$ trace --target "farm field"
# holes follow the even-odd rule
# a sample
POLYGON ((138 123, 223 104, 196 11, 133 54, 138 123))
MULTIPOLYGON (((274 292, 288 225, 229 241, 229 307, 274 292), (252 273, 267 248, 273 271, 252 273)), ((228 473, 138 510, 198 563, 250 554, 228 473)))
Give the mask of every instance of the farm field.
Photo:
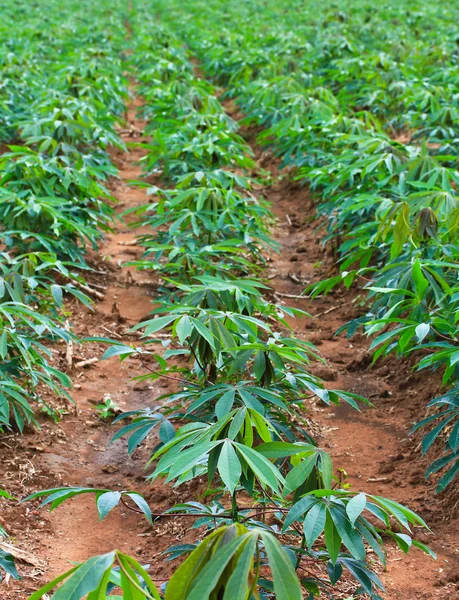
POLYGON ((458 240, 459 4, 392 0, 383 3, 318 1, 126 0, 100 1, 5 0, 0 25, 0 460, 0 600, 101 600, 107 598, 171 600, 459 599, 459 245, 458 240))

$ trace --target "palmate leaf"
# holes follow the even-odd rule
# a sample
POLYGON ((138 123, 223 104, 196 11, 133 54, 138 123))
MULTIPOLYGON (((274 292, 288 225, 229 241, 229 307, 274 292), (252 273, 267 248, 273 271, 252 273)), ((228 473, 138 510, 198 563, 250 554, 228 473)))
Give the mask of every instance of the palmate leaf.
POLYGON ((426 472, 426 477, 442 469, 447 469, 438 482, 436 491, 441 492, 451 483, 459 472, 458 461, 457 461, 459 445, 459 400, 458 387, 456 386, 440 397, 435 398, 429 403, 428 407, 439 407, 444 409, 429 416, 418 422, 413 428, 413 432, 434 422, 440 420, 440 422, 425 435, 422 441, 422 446, 423 452, 427 452, 433 444, 445 430, 448 424, 455 423, 450 426, 447 441, 447 445, 444 455, 434 461, 428 468, 426 472), (448 464, 454 460, 454 465, 448 464), (452 450, 452 452, 448 452, 448 448, 452 450))
MULTIPOLYGON (((366 510, 379 519, 389 535, 394 535, 390 529, 389 517, 393 518, 408 530, 411 523, 427 527, 422 519, 409 509, 393 501, 380 497, 370 496, 360 493, 356 495, 351 492, 327 490, 315 490, 302 497, 298 502, 294 502, 284 521, 283 531, 287 530, 295 521, 299 523, 303 520, 303 532, 309 549, 323 532, 325 544, 333 564, 336 564, 342 543, 355 560, 360 561, 365 561, 365 543, 369 545, 384 564, 383 540, 378 530, 361 514, 366 510)), ((414 542, 410 536, 401 533, 402 537, 397 539, 407 550, 414 542)), ((431 550, 426 550, 430 555, 431 550)))
POLYGON ((129 491, 116 491, 91 488, 57 488, 35 492, 20 502, 24 502, 45 496, 46 499, 41 503, 40 508, 50 504, 50 512, 66 501, 83 494, 94 494, 99 517, 101 521, 118 505, 122 498, 130 498, 143 513, 146 519, 151 523, 152 519, 151 510, 142 495, 137 492, 129 491))

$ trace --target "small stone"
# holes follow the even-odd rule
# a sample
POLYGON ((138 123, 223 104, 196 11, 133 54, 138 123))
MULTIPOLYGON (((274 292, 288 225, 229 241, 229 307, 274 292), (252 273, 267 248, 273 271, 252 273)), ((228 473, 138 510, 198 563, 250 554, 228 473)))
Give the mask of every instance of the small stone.
POLYGON ((110 474, 115 473, 119 471, 119 467, 116 465, 112 464, 108 464, 103 466, 102 467, 102 471, 110 474))

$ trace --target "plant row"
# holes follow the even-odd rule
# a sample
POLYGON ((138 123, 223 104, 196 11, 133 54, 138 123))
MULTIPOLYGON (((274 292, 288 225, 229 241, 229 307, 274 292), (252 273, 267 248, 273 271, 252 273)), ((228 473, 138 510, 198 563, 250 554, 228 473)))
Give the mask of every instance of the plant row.
POLYGON ((107 186, 109 178, 118 174, 108 155, 108 147, 124 147, 114 127, 122 119, 127 92, 126 83, 122 74, 122 54, 125 32, 122 21, 123 3, 115 3, 111 14, 89 2, 69 2, 64 9, 58 2, 20 2, 6 2, 2 12, 0 62, 2 70, 2 84, 0 88, 0 142, 3 151, 0 157, 0 431, 16 426, 21 432, 26 424, 37 424, 35 413, 37 407, 55 417, 43 394, 47 389, 58 395, 67 395, 70 381, 67 375, 54 367, 49 343, 68 340, 74 335, 64 328, 65 311, 63 305, 64 296, 69 293, 89 307, 90 303, 83 273, 89 269, 85 256, 89 247, 96 248, 104 232, 108 231, 113 221, 112 196, 107 186))
MULTIPOLYGON (((157 442, 148 462, 155 467, 148 480, 162 479, 177 486, 193 480, 207 481, 208 504, 191 500, 169 508, 163 518, 195 518, 193 529, 201 529, 202 542, 170 548, 171 558, 187 556, 161 591, 137 562, 117 552, 88 560, 32 595, 31 600, 65 581, 52 598, 102 598, 115 586, 123 588, 124 597, 178 600, 203 598, 300 600, 306 592, 309 598, 325 593, 331 596, 344 571, 356 580, 355 591, 377 599, 383 586, 375 572, 376 560, 386 563, 385 539, 394 540, 405 553, 413 545, 430 552, 412 537, 411 527, 426 526, 420 517, 395 501, 351 490, 334 473, 330 455, 316 445, 304 414, 310 399, 333 403, 344 401, 357 409, 362 398, 346 392, 325 389, 323 383, 309 372, 310 362, 319 358, 313 345, 295 337, 290 323, 299 311, 274 303, 269 287, 261 281, 266 253, 277 249, 268 229, 273 220, 268 204, 252 192, 253 180, 247 173, 257 169, 249 146, 237 132, 237 124, 226 114, 211 84, 199 77, 180 40, 139 7, 131 19, 133 54, 130 60, 144 105, 141 111, 150 140, 142 160, 146 178, 157 185, 144 182, 152 202, 136 210, 141 228, 152 227, 138 238, 145 248, 144 256, 133 264, 164 281, 163 293, 155 302, 154 317, 134 327, 143 333, 140 347, 112 345, 104 356, 139 357, 147 372, 141 379, 174 379, 176 390, 157 399, 157 405, 119 417, 129 420, 113 439, 128 436, 128 452, 133 452, 147 439, 157 442)), ((94 493, 101 519, 120 503, 143 513, 153 526, 152 510, 138 492, 80 488, 60 488, 37 493, 52 509, 78 494, 94 493)))

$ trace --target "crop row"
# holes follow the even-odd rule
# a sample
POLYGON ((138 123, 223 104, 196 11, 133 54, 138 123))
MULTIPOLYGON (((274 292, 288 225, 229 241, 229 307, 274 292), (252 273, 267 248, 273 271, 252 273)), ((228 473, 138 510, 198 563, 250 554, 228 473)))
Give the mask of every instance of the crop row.
POLYGON ((122 51, 125 33, 119 6, 108 17, 103 7, 96 8, 89 2, 69 2, 64 9, 58 2, 11 2, 2 8, 0 63, 2 71, 2 83, 0 89, 0 142, 3 152, 0 157, 0 360, 0 430, 16 426, 22 431, 26 423, 37 423, 34 412, 37 407, 54 416, 42 393, 47 387, 55 394, 68 396, 69 376, 52 366, 49 343, 61 340, 67 341, 74 335, 64 327, 63 295, 70 294, 85 304, 90 304, 83 274, 88 268, 85 257, 88 247, 96 249, 104 231, 109 230, 113 220, 112 198, 107 186, 109 178, 118 174, 108 155, 109 146, 124 147, 114 127, 123 115, 127 91, 122 72, 122 51))

